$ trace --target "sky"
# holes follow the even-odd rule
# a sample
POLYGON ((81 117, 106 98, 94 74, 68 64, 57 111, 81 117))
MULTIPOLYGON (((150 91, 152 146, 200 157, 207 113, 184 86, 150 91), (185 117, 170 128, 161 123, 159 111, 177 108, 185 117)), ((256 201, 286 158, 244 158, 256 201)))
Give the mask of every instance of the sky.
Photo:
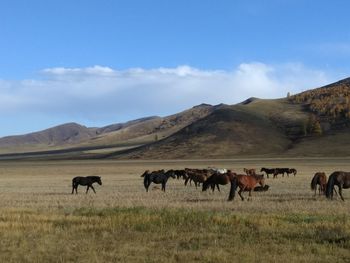
POLYGON ((98 127, 148 116, 164 116, 176 113, 202 103, 217 104, 221 103, 234 104, 251 97, 268 98, 285 97, 288 91, 292 94, 327 84, 350 76, 350 22, 349 18, 350 0, 264 0, 115 0, 0 0, 0 136, 23 134, 44 129, 68 122, 76 122, 89 127, 98 127))

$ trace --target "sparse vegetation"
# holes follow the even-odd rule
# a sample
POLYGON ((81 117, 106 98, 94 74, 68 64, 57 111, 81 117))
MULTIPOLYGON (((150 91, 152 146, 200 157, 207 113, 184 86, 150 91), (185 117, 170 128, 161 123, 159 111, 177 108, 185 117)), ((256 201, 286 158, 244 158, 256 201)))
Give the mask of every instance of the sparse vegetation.
MULTIPOLYGON (((31 162, 2 162, 0 173, 0 261, 5 262, 196 262, 254 262, 258 261, 279 262, 347 262, 350 248, 350 209, 346 202, 335 201, 331 202, 322 197, 314 197, 309 184, 315 170, 323 170, 328 174, 336 169, 350 170, 348 159, 293 160, 265 159, 267 160, 187 161, 136 162, 96 161, 31 162), (168 183, 167 192, 163 193, 158 188, 146 193, 140 175, 145 170, 211 166, 231 168, 236 171, 243 171, 243 167, 261 167, 264 166, 292 166, 298 169, 297 177, 269 179, 265 182, 270 185, 269 191, 264 193, 255 193, 251 202, 242 202, 238 198, 232 202, 227 202, 229 187, 222 187, 222 192, 204 192, 189 186, 184 188, 183 181, 171 179, 168 183), (102 176, 103 186, 98 186, 97 193, 85 195, 84 188, 78 187, 79 195, 71 195, 71 179, 75 176, 85 176, 96 175, 102 176)), ((350 192, 345 190, 344 199, 350 198, 350 192)))

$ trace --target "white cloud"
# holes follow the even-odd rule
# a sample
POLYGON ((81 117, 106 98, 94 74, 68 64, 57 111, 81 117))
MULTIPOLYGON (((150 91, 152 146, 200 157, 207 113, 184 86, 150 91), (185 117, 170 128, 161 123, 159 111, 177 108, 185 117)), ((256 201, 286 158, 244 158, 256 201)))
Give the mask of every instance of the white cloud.
POLYGON ((30 116, 39 113, 55 118, 67 116, 79 119, 96 120, 110 122, 152 115, 164 115, 177 112, 201 103, 217 104, 221 103, 234 104, 252 96, 263 98, 274 98, 286 96, 287 92, 295 93, 303 90, 320 86, 335 80, 322 71, 309 69, 301 64, 268 65, 263 63, 245 63, 230 71, 220 70, 202 70, 185 65, 174 68, 163 68, 149 69, 135 68, 124 70, 116 70, 108 67, 96 66, 85 68, 50 68, 42 70, 40 78, 18 81, 0 80, 0 118, 10 113, 30 116))

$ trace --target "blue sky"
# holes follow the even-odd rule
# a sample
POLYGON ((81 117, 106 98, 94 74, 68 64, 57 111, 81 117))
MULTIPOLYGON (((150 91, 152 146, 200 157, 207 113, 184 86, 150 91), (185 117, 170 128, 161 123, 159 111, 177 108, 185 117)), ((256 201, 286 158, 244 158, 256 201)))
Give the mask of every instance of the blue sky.
POLYGON ((350 1, 272 0, 263 1, 205 0, 127 0, 123 1, 113 0, 30 0, 2 0, 0 4, 0 117, 1 124, 0 136, 25 133, 72 121, 89 126, 100 126, 151 115, 168 115, 204 102, 215 104, 222 102, 232 104, 251 96, 270 98, 285 96, 288 91, 294 93, 350 76, 350 23, 348 17, 350 1))

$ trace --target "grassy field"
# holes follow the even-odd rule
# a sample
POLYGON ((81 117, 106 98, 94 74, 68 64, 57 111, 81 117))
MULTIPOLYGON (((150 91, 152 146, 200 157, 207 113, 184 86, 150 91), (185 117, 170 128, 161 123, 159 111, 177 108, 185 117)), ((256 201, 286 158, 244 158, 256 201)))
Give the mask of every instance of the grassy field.
POLYGON ((345 203, 339 200, 330 201, 321 196, 314 197, 310 189, 310 182, 314 172, 323 171, 328 175, 335 170, 350 170, 350 159, 264 159, 230 160, 164 161, 73 161, 41 162, 0 162, 0 262, 283 262, 350 262, 350 190, 344 190, 345 203), (205 168, 209 166, 223 167, 242 172, 244 167, 250 168, 273 167, 294 167, 299 171, 296 176, 265 180, 270 186, 270 191, 263 193, 253 193, 252 201, 240 201, 238 195, 233 202, 226 202, 230 186, 223 186, 220 193, 203 192, 193 186, 184 186, 183 181, 170 179, 165 194, 157 187, 146 193, 143 187, 141 175, 144 170, 165 169, 191 167, 205 168), (102 176, 103 185, 95 187, 97 194, 90 193, 86 196, 84 186, 78 189, 79 195, 71 195, 71 179, 76 176, 86 176, 97 175, 102 176))

